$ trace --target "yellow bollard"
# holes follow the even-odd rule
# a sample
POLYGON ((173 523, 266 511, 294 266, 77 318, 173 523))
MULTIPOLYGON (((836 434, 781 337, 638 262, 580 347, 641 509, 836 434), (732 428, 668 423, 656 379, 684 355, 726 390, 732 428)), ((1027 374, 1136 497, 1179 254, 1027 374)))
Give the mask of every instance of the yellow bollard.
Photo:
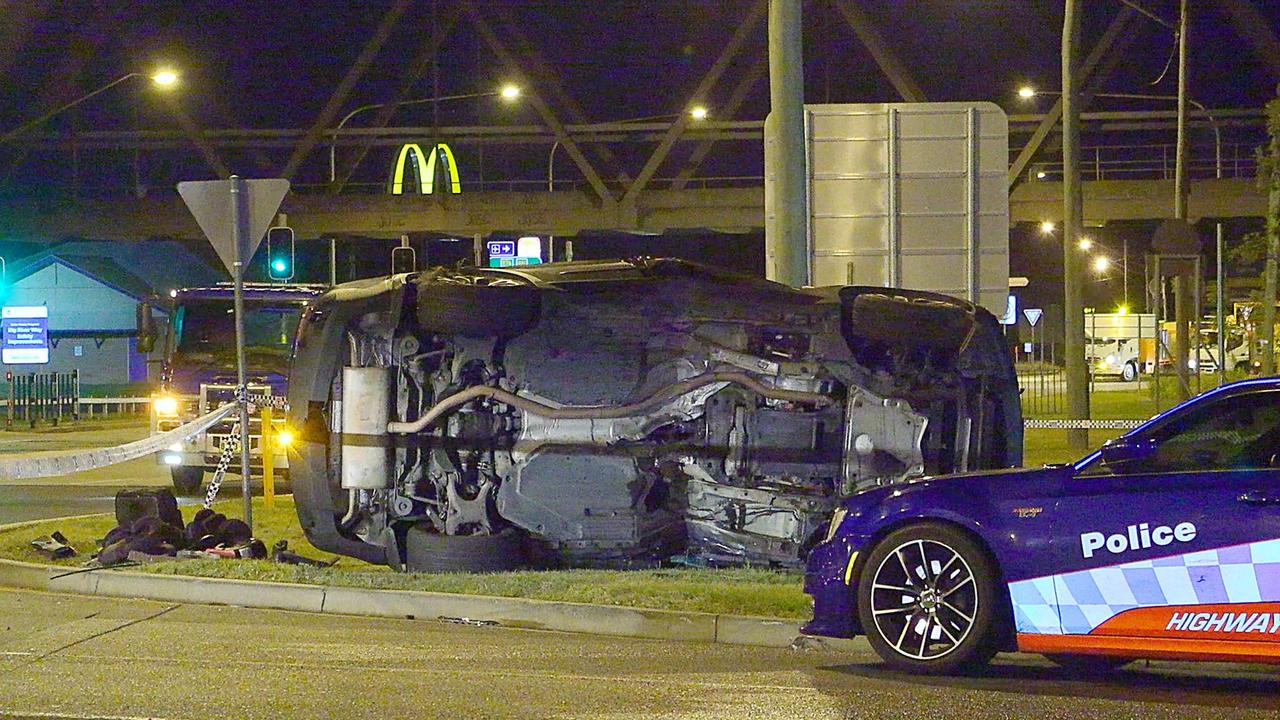
POLYGON ((265 507, 269 510, 273 509, 275 493, 274 482, 274 461, 275 449, 274 431, 272 420, 272 411, 270 407, 262 407, 260 448, 263 467, 263 494, 265 507))

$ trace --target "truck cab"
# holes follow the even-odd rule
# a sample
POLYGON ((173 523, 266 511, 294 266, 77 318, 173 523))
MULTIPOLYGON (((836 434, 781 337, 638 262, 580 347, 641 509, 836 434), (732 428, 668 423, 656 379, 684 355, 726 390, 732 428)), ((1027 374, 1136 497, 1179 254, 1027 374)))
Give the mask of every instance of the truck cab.
MULTIPOLYGON (((230 283, 171 291, 167 309, 169 324, 164 342, 160 391, 152 398, 150 426, 152 435, 167 432, 235 399, 237 380, 234 303, 234 291, 230 283)), ((300 318, 306 306, 322 293, 321 286, 245 283, 243 293, 247 392, 251 395, 282 399, 287 390, 289 365, 300 318)), ((231 416, 189 439, 174 444, 157 454, 157 462, 170 468, 175 490, 184 496, 198 493, 206 473, 217 469, 225 444, 231 440, 236 418, 231 416)), ((262 413, 254 413, 250 419, 250 466, 261 470, 264 461, 261 443, 262 413)), ((269 461, 278 472, 287 472, 288 462, 282 435, 277 435, 274 452, 269 452, 269 461)), ((277 409, 272 420, 273 429, 283 427, 284 412, 277 409)))

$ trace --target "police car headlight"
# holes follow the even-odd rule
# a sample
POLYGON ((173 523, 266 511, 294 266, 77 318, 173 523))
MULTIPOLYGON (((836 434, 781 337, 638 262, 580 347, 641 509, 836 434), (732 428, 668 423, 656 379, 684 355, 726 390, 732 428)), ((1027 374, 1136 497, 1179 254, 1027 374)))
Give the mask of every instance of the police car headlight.
POLYGON ((847 515, 848 511, 843 507, 839 507, 834 512, 827 532, 823 542, 830 542, 836 535, 840 526, 847 515))
POLYGON ((154 399, 153 403, 153 407, 157 415, 172 417, 178 415, 178 402, 177 398, 167 395, 163 395, 154 399))

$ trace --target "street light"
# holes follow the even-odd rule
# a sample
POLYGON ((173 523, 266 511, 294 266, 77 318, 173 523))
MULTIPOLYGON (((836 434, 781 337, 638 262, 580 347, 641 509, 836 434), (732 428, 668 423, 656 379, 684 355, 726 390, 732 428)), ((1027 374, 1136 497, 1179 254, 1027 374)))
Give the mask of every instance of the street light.
POLYGON ((1050 235, 1054 233, 1056 229, 1056 224, 1052 221, 1045 220, 1040 225, 1040 232, 1045 235, 1050 235))
POLYGON ((513 102, 521 96, 521 87, 512 84, 508 84, 497 90, 487 92, 440 96, 410 100, 394 103, 376 103, 364 105, 356 108, 345 115, 333 130, 331 137, 329 165, 329 177, 331 183, 336 182, 336 144, 340 133, 346 123, 359 113, 372 109, 385 107, 391 105, 402 106, 486 97, 497 96, 508 102, 513 102))
POLYGON ((1091 250, 1094 244, 1092 239, 1087 237, 1083 237, 1078 241, 1078 246, 1081 250, 1086 251, 1091 250))
POLYGON ((1111 267, 1111 262, 1109 258, 1105 256, 1099 256, 1094 259, 1093 266, 1096 273, 1104 273, 1111 267))
POLYGON ((169 89, 177 84, 179 77, 175 71, 168 69, 162 69, 149 76, 136 72, 130 72, 96 89, 37 118, 22 124, 10 130, 0 137, 0 144, 6 143, 20 136, 29 130, 42 124, 55 116, 92 98, 132 78, 139 77, 149 77, 155 85, 163 89, 169 89))
MULTIPOLYGON (((609 121, 609 124, 622 124, 671 119, 679 117, 681 113, 667 113, 669 114, 638 117, 609 121)), ((551 147, 548 157, 548 191, 554 191, 554 162, 555 154, 560 146, 560 141, 556 140, 551 147)), ((703 105, 693 105, 687 111, 692 121, 697 122, 706 120, 709 116, 709 109, 703 105)))

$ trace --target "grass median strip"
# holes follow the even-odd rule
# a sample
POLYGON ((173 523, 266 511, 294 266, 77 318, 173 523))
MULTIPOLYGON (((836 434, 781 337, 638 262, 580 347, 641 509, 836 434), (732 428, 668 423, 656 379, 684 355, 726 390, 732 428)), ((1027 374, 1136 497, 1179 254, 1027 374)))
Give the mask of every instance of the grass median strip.
MULTIPOLYGON (((478 575, 399 573, 344 557, 335 568, 315 568, 245 560, 199 560, 164 562, 129 569, 135 572, 389 590, 406 590, 494 596, 721 614, 754 615, 803 619, 809 617, 810 601, 801 591, 801 574, 767 569, 744 568, 726 569, 674 568, 643 570, 580 570, 526 571, 478 575)), ((51 521, 0 531, 0 558, 74 566, 82 564, 96 549, 95 541, 116 525, 113 517, 104 515, 73 520, 51 521), (82 555, 70 560, 51 562, 28 545, 31 540, 59 529, 82 555)), ((297 523, 292 498, 279 497, 274 510, 268 511, 255 499, 254 529, 268 546, 280 539, 288 539, 291 550, 310 557, 331 559, 307 543, 297 523)), ((222 502, 215 508, 232 516, 239 516, 239 500, 222 502)), ((183 508, 184 517, 189 520, 196 507, 183 508)))

